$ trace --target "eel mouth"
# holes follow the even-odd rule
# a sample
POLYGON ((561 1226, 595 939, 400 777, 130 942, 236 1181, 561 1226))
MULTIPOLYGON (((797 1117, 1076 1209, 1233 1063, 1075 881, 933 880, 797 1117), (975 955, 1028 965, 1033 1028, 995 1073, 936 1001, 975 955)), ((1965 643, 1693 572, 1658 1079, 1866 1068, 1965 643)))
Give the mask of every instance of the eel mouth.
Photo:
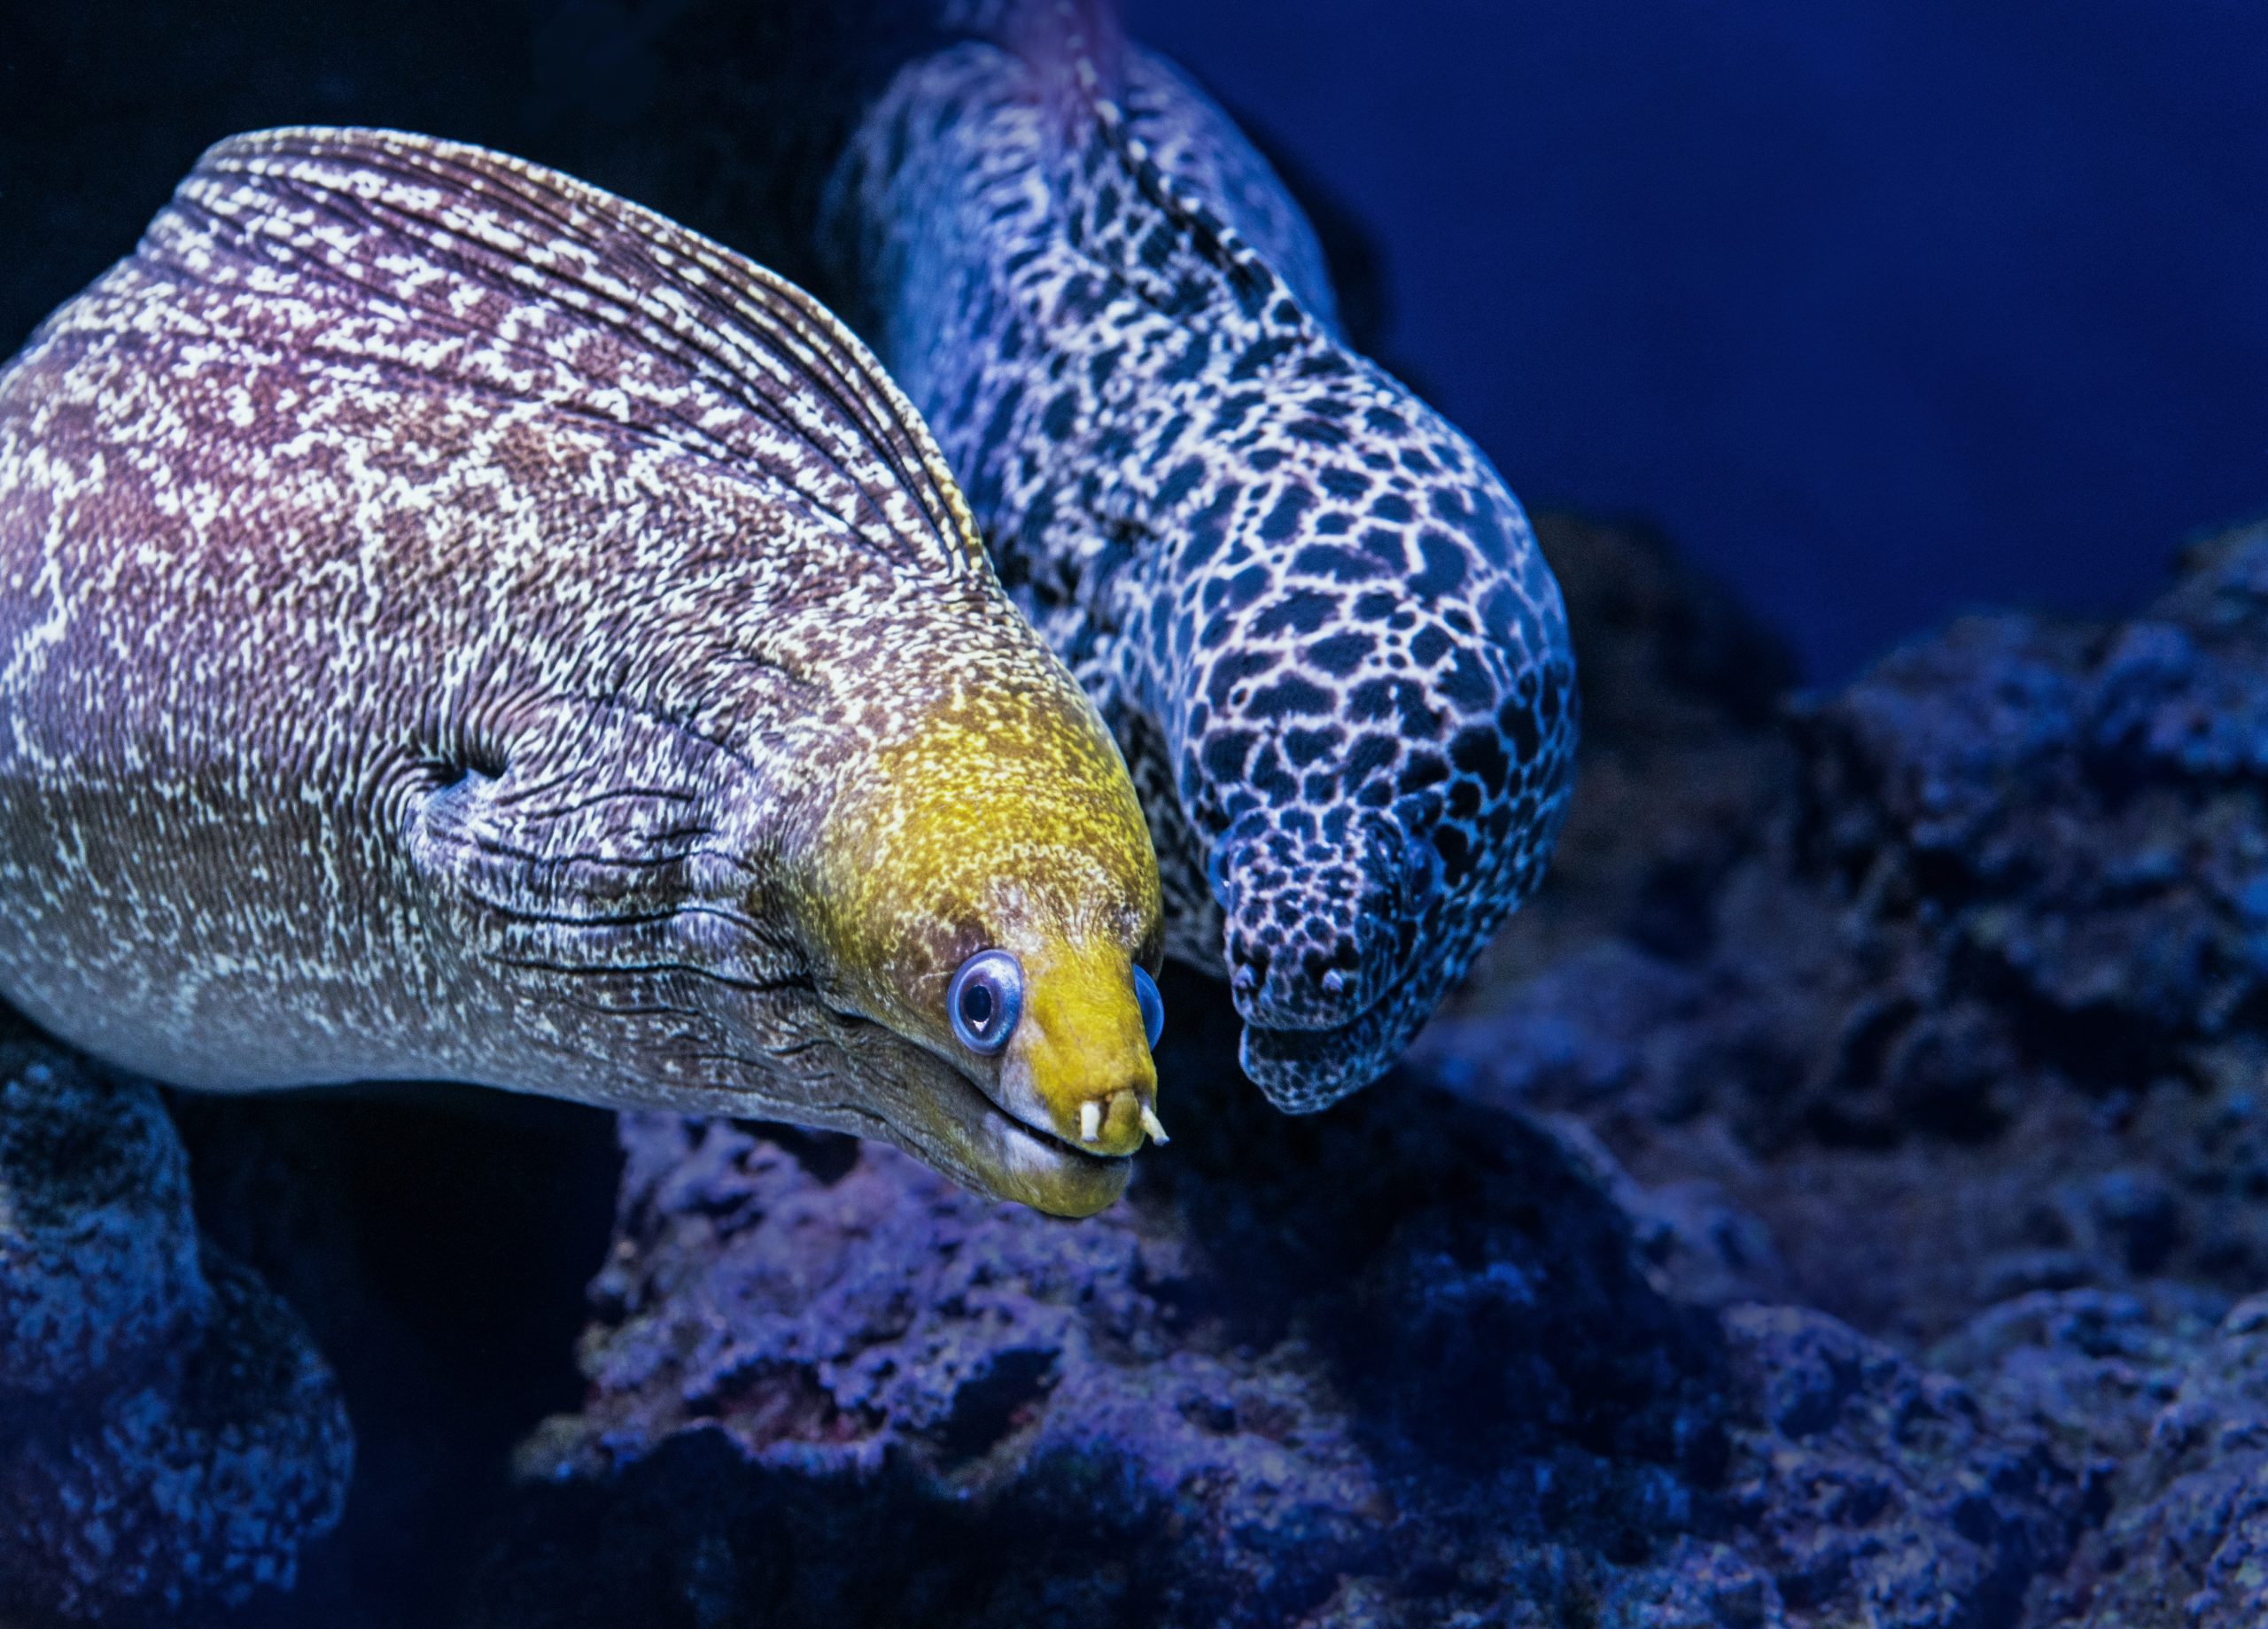
POLYGON ((1007 1110, 958 1070, 946 1067, 959 1090, 947 1112, 951 1113, 979 1170, 963 1180, 994 1197, 1016 1200, 1049 1214, 1076 1218, 1094 1214, 1119 1198, 1131 1177, 1132 1152, 1109 1153, 1080 1147, 1007 1110))
POLYGON ((1296 1114, 1321 1110, 1381 1076, 1396 1060, 1432 1009, 1425 986, 1446 981, 1419 975, 1387 985, 1371 1004, 1345 1022, 1327 1028, 1279 1027, 1247 1021, 1239 1047, 1239 1062, 1245 1072, 1278 1109, 1296 1114))
POLYGON ((1122 1196, 1132 1175, 1131 1155, 1081 1147, 1012 1113, 955 1067, 926 1050, 877 1027, 861 1037, 891 1055, 887 1067, 868 1074, 867 1101, 832 1105, 836 1113, 854 1121, 860 1134, 886 1140, 974 1191, 1064 1217, 1083 1218, 1102 1211, 1122 1196))
POLYGON ((688 1112, 762 1117, 827 1127, 889 1144, 975 1193, 1068 1218, 1090 1217, 1118 1200, 1131 1177, 1131 1154, 1082 1148, 1012 1113, 958 1068, 924 1046, 874 1020, 831 1010, 804 991, 797 1028, 819 1043, 804 1043, 798 1055, 805 1060, 792 1074, 761 1069, 740 1090, 715 1094, 674 1094, 664 1103, 634 1093, 617 1101, 688 1112))
POLYGON ((1006 1112, 959 1072, 936 1059, 928 1059, 935 1072, 889 1113, 870 1104, 838 1102, 799 1116, 893 1145, 972 1191, 990 1198, 1023 1204, 1046 1214, 1082 1220, 1103 1211, 1122 1196, 1132 1174, 1131 1154, 1109 1155, 1081 1149, 1006 1112))

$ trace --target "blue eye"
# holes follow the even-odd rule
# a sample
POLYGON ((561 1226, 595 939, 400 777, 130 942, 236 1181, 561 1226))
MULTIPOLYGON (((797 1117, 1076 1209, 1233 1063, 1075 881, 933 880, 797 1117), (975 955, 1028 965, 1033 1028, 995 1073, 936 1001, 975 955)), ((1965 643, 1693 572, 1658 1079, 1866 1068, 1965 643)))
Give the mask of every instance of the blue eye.
POLYGON ((1133 968, 1133 981, 1142 1016, 1148 1046, 1153 1051, 1161 1035, 1164 1020, 1164 1010, 1161 996, 1153 977, 1140 966, 1133 968))
POLYGON ((987 1054, 998 1051, 1007 1041, 1020 1017, 1023 991, 1023 976, 1017 958, 1005 950, 989 950, 970 957, 953 975, 945 997, 954 1036, 972 1051, 987 1054))

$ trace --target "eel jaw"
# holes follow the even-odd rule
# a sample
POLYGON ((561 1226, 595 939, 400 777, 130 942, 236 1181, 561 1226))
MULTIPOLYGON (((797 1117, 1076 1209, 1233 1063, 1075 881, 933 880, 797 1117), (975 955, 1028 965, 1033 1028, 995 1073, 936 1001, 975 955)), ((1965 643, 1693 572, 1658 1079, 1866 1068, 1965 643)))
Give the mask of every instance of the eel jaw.
POLYGON ((776 1014, 772 1034, 787 1047, 756 1050, 738 1059, 748 1069, 729 1089, 660 1090, 635 1082, 594 1098, 610 1105, 772 1119, 836 1129, 889 1144, 972 1191, 1070 1219, 1093 1215, 1120 1198, 1131 1177, 1131 1159, 1084 1149, 1043 1129, 1023 1124, 953 1065, 883 1024, 829 1008, 807 990, 773 997, 794 1005, 791 1012, 776 1014))
POLYGON ((1463 966, 1447 963, 1425 967, 1390 988, 1349 1021, 1331 1028, 1294 1028, 1246 1022, 1239 1048, 1242 1069, 1278 1109, 1291 1113, 1312 1113, 1325 1108, 1385 1074, 1401 1056, 1463 966))
POLYGON ((1121 1198, 1131 1176, 1131 1149, 1115 1153, 1074 1146, 1046 1129, 1030 1125, 1005 1111, 955 1071, 964 1102, 973 1112, 962 1122, 967 1146, 978 1152, 979 1170, 959 1177, 967 1184, 997 1198, 1017 1200, 1049 1214, 1077 1218, 1094 1214, 1121 1198))
POLYGON ((1090 1090, 1046 1092, 1032 1080, 1030 1071, 1012 1065, 1004 1072, 998 1092, 986 1094, 995 1108, 1020 1127, 1051 1142, 1097 1156, 1126 1158, 1139 1151, 1146 1138, 1166 1141, 1154 1105, 1155 1082, 1104 1086, 1090 1090))
POLYGON ((1131 1148, 1120 1154, 1077 1146, 1044 1127, 1031 1125, 1005 1108, 957 1068, 925 1051, 902 1043, 906 1055, 905 1074, 916 1075, 884 1105, 858 1108, 865 1134, 882 1137, 969 1189, 990 1198, 1022 1203, 1045 1214, 1084 1219, 1106 1208, 1122 1196, 1132 1175, 1131 1148))

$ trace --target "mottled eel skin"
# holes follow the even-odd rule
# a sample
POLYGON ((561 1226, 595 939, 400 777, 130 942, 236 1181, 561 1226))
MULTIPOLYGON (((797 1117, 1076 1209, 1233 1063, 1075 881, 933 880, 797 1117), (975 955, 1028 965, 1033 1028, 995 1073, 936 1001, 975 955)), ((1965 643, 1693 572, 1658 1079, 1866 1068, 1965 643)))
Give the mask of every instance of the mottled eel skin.
POLYGON ((231 1090, 371 1078, 447 1078, 618 1105, 779 1117, 887 1137, 979 1190, 1077 1215, 1115 1198, 1152 1113, 1160 896, 1141 810, 1101 721, 998 587, 935 443, 863 346, 806 295, 712 243, 592 187, 485 151, 386 133, 289 129, 226 142, 207 154, 130 256, 46 322, 0 379, 0 990, 51 1031, 117 1063, 179 1084, 231 1090), (990 951, 982 997, 953 980, 990 951))
POLYGON ((837 283, 828 285, 936 430, 1009 590, 1084 683, 1115 733, 1149 813, 1164 880, 1169 951, 1232 981, 1247 1072, 1285 1109, 1317 1109, 1380 1074, 1543 869, 1568 797, 1577 723, 1572 655, 1560 596, 1512 493, 1472 443, 1341 339, 1319 250, 1303 214, 1228 118, 1161 58, 1123 43, 1103 7, 1001 0, 950 9, 944 21, 981 35, 905 66, 860 121, 832 179, 819 229, 837 283))

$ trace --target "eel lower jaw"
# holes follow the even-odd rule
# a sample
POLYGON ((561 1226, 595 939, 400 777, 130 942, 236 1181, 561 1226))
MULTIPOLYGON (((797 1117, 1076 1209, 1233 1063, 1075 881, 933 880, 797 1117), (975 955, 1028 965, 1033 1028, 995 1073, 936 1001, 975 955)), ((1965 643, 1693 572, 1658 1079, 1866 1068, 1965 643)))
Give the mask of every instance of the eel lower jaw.
POLYGON ((1239 1065, 1278 1109, 1295 1114, 1323 1110, 1386 1073, 1398 1050, 1363 1044, 1362 1036, 1347 1033, 1364 1028, 1359 1020, 1341 1029, 1288 1029, 1247 1023, 1239 1047, 1239 1065))
MULTIPOLYGON (((957 1071, 950 1071, 959 1089, 943 1106, 951 1117, 957 1144, 965 1155, 965 1168, 947 1168, 962 1182, 995 1198, 1017 1201, 1050 1214, 1080 1219, 1102 1211, 1122 1196, 1131 1176, 1131 1150, 1118 1154, 1082 1148, 1009 1112, 957 1071)), ((936 1155, 923 1149, 923 1157, 936 1160, 936 1155)))
MULTIPOLYGON (((1118 1200, 1130 1181, 1132 1148, 1115 1155, 1100 1149, 1083 1149, 1043 1126, 1030 1124, 933 1050, 876 1021, 828 1005, 813 991, 804 1017, 810 1029, 827 1035, 843 1060, 825 1094, 766 1103, 765 1113, 792 1121, 828 1125, 890 1144, 974 1192, 1068 1218, 1090 1217, 1118 1200), (856 1082, 853 1094, 840 1089, 856 1082)), ((725 1112, 745 1114, 747 1107, 737 1104, 725 1112)))
POLYGON ((1388 985, 1373 1003, 1346 1022, 1330 1028, 1277 1027, 1247 1020, 1239 1051, 1241 1067, 1278 1109, 1300 1114, 1323 1109, 1385 1074, 1413 1039, 1449 981, 1445 976, 1422 974, 1388 985))
POLYGON ((840 1101, 786 1111, 788 1117, 826 1125, 894 1145, 963 1187, 989 1198, 1023 1204, 1045 1214, 1080 1220, 1106 1209, 1122 1197, 1131 1175, 1131 1156, 1108 1156, 1079 1149, 1045 1131, 1027 1126, 998 1107, 973 1084, 942 1065, 924 1091, 914 1113, 885 1113, 869 1104, 840 1101))

